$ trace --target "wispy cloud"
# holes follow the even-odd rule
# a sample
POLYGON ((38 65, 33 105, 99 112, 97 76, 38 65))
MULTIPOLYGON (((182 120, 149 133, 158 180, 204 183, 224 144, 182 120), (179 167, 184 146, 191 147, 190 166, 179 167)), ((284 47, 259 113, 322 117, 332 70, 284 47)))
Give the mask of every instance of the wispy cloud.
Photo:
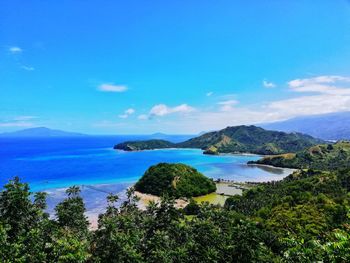
POLYGON ((22 65, 21 68, 27 71, 33 71, 36 69, 34 67, 30 66, 28 66, 22 65))
POLYGON ((154 106, 153 106, 149 114, 151 116, 163 116, 175 113, 186 113, 193 112, 195 109, 192 107, 186 104, 182 104, 174 107, 170 107, 164 104, 159 104, 154 106))
POLYGON ((35 126, 35 119, 37 119, 40 117, 36 116, 22 115, 24 116, 16 116, 12 118, 3 120, 0 120, 0 127, 8 128, 15 127, 31 127, 35 126))
POLYGON ((262 83, 265 88, 272 88, 277 87, 275 86, 277 85, 272 82, 266 81, 268 80, 263 80, 263 82, 262 83))
POLYGON ((130 109, 125 110, 123 114, 119 115, 119 118, 121 118, 125 119, 129 117, 131 115, 135 113, 135 110, 132 108, 128 108, 130 109))
POLYGON ((143 124, 145 130, 155 131, 161 128, 163 132, 192 133, 196 133, 203 130, 215 130, 229 126, 248 124, 256 124, 283 120, 299 116, 337 112, 344 111, 350 111, 350 77, 326 75, 309 78, 302 78, 291 80, 287 82, 290 97, 286 99, 267 101, 251 105, 238 102, 238 95, 230 94, 218 97, 220 100, 211 105, 207 105, 195 108, 186 104, 182 104, 172 107, 166 104, 158 104, 153 106, 147 114, 138 115, 137 119, 144 120, 151 120, 143 124))
POLYGON ((30 122, 26 122, 22 121, 20 122, 8 122, 0 123, 0 127, 33 127, 34 125, 34 124, 30 122))
POLYGON ((212 96, 214 93, 215 92, 207 92, 206 95, 208 97, 212 96))
POLYGON ((144 120, 151 119, 155 117, 163 117, 169 115, 178 113, 184 115, 195 111, 196 109, 186 104, 182 104, 177 106, 171 107, 168 106, 164 104, 158 104, 153 106, 150 110, 148 114, 142 114, 138 116, 139 121, 140 120, 144 120))
POLYGON ((288 82, 290 89, 296 92, 306 92, 326 94, 335 95, 343 95, 350 94, 350 89, 340 85, 348 84, 350 81, 350 77, 334 76, 320 76, 318 77, 302 79, 296 79, 288 82))
POLYGON ((141 120, 147 120, 148 119, 148 115, 144 114, 142 114, 138 116, 138 119, 141 120))
MULTIPOLYGON (((179 118, 171 119, 160 119, 162 125, 169 131, 196 133, 202 130, 216 130, 228 126, 246 124, 255 124, 282 120, 292 118, 298 116, 329 113, 333 112, 350 111, 350 78, 339 76, 321 76, 313 78, 292 80, 287 83, 292 96, 291 98, 251 105, 240 105, 233 95, 221 97, 223 100, 216 103, 217 107, 207 107, 202 109, 198 108, 190 114, 185 114, 179 118)), ((161 104, 153 107, 151 111, 155 116, 164 116, 172 112, 168 106, 161 104)))
POLYGON ((310 93, 310 95, 299 96, 299 97, 272 102, 266 106, 266 109, 278 113, 285 118, 303 115, 319 114, 350 110, 350 78, 348 77, 327 75, 325 76, 320 76, 312 78, 296 79, 288 82, 289 89, 296 93, 310 93))
POLYGON ((119 93, 127 91, 128 89, 126 85, 122 85, 106 84, 100 84, 102 85, 98 86, 98 90, 104 92, 115 92, 119 93))
POLYGON ((14 121, 25 121, 37 119, 39 118, 38 116, 24 115, 22 116, 18 116, 13 118, 14 121))
POLYGON ((12 54, 17 54, 22 52, 23 51, 20 47, 16 46, 13 46, 9 47, 9 52, 14 53, 12 54))
POLYGON ((238 104, 238 101, 236 100, 230 99, 232 100, 229 100, 218 102, 218 105, 220 105, 220 110, 223 111, 229 111, 233 110, 234 106, 234 105, 238 104))

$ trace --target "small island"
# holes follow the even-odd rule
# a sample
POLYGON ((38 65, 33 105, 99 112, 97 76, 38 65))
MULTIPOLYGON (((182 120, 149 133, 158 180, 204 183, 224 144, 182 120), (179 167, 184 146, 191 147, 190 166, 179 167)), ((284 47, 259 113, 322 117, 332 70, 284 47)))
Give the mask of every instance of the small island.
POLYGON ((157 149, 170 148, 175 147, 175 144, 171 142, 165 140, 155 139, 151 139, 153 140, 137 141, 128 141, 118 144, 114 146, 114 149, 117 149, 127 151, 133 151, 150 150, 157 149))
POLYGON ((216 191, 216 185, 214 181, 206 177, 194 168, 184 164, 177 163, 173 164, 169 163, 160 163, 150 167, 135 185, 135 190, 145 194, 149 194, 159 196, 167 195, 174 198, 188 198, 205 195, 216 191))

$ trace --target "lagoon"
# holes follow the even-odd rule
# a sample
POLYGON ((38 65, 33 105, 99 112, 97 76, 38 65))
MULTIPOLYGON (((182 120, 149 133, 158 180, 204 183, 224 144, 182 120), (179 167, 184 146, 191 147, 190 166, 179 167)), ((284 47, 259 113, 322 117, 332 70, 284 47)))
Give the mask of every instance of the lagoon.
MULTIPOLYGON (((257 160, 261 156, 253 155, 222 155, 218 156, 204 155, 200 149, 168 149, 134 152, 128 152, 113 150, 114 144, 127 140, 147 139, 147 136, 85 136, 87 137, 63 138, 0 138, 0 185, 4 185, 7 181, 17 175, 24 181, 29 183, 32 191, 46 191, 50 194, 48 200, 50 209, 60 200, 64 197, 64 188, 74 185, 80 185, 83 190, 82 194, 86 202, 89 213, 96 213, 101 211, 105 204, 105 197, 108 192, 118 193, 123 198, 125 189, 138 180, 149 166, 162 162, 183 163, 190 165, 196 168, 207 176, 216 179, 220 178, 242 182, 246 181, 257 182, 275 180, 279 180, 288 175, 292 170, 276 168, 245 165, 248 161, 257 160)), ((182 136, 172 136, 170 140, 177 142, 188 138, 182 136)))

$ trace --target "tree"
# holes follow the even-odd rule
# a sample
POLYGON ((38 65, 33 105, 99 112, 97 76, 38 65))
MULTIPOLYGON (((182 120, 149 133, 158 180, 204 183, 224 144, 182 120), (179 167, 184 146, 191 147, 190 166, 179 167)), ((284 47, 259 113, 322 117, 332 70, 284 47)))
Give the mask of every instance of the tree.
POLYGON ((85 237, 88 233, 88 226, 89 224, 87 218, 84 214, 86 210, 83 200, 79 195, 80 191, 79 187, 73 186, 66 190, 68 197, 57 205, 55 209, 56 213, 56 216, 58 220, 58 224, 62 227, 67 228, 82 237, 85 237))

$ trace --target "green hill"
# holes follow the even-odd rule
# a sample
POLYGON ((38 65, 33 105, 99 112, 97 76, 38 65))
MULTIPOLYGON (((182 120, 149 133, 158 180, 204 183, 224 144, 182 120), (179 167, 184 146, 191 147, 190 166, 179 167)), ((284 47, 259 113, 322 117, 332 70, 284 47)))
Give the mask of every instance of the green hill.
POLYGON ((265 157, 257 161, 248 163, 271 165, 280 167, 295 168, 299 168, 303 169, 308 168, 320 170, 333 170, 345 168, 350 168, 350 141, 341 141, 334 144, 328 144, 316 145, 309 148, 305 150, 300 151, 294 154, 287 154, 272 156, 265 157))
POLYGON ((166 194, 172 197, 190 197, 204 195, 215 191, 216 187, 215 183, 193 168, 184 164, 179 164, 159 163, 159 164, 152 166, 147 170, 139 181, 135 185, 135 190, 145 193, 160 196, 162 196, 166 194))
POLYGON ((295 236, 301 239, 306 239, 314 237, 335 227, 341 227, 343 223, 348 223, 349 219, 347 215, 350 186, 350 170, 334 171, 323 171, 299 170, 280 181, 274 182, 262 183, 255 187, 243 193, 243 196, 237 196, 231 197, 226 200, 225 207, 255 218, 260 217, 264 222, 266 228, 270 229, 278 235, 283 236, 295 236))
POLYGON ((321 142, 321 141, 310 136, 298 133, 287 133, 267 130, 254 126, 236 126, 234 127, 228 127, 219 131, 210 132, 203 135, 178 144, 178 147, 191 148, 200 148, 206 150, 211 148, 212 150, 216 148, 216 151, 220 153, 225 153, 246 152, 258 154, 277 154, 289 152, 294 152, 316 144, 321 142))
POLYGON ((297 133, 286 133, 282 132, 265 130, 255 126, 236 126, 234 127, 228 127, 219 131, 209 132, 181 143, 174 144, 170 142, 163 141, 157 144, 152 141, 139 141, 123 143, 115 146, 116 149, 131 150, 135 149, 137 150, 174 147, 181 148, 198 148, 203 149, 205 154, 234 153, 242 153, 244 152, 258 154, 279 154, 291 152, 296 152, 306 148, 323 142, 322 140, 316 139, 308 135, 297 133))
POLYGON ((171 142, 165 140, 151 139, 153 140, 139 141, 129 141, 118 144, 114 146, 114 149, 118 149, 126 151, 130 151, 149 150, 155 149, 170 148, 175 147, 175 144, 171 142))

